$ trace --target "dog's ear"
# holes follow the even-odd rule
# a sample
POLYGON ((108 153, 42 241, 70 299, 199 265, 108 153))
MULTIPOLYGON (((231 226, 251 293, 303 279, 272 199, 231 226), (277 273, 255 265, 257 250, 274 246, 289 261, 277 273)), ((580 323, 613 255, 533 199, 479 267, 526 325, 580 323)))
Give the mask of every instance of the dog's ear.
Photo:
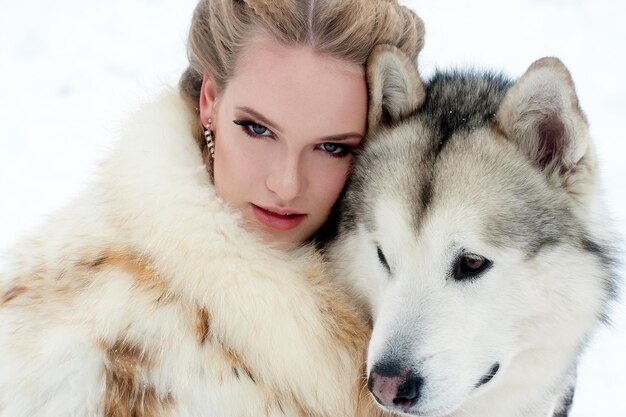
POLYGON ((378 45, 373 51, 367 62, 367 78, 369 93, 368 131, 375 130, 381 123, 392 122, 417 110, 425 100, 425 91, 417 69, 417 63, 412 62, 406 55, 397 48, 391 45, 378 45))
POLYGON ((595 159, 590 145, 588 128, 585 116, 580 108, 571 75, 563 63, 558 58, 541 58, 533 63, 507 93, 498 111, 496 118, 501 128, 507 136, 517 144, 546 175, 576 194, 585 193, 595 171, 595 159))

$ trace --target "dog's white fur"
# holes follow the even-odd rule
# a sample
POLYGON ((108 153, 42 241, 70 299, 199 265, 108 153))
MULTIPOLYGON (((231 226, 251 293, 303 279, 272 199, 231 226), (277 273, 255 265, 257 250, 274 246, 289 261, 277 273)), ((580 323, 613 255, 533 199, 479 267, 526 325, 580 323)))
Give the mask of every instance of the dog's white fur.
MULTIPOLYGON (((455 108, 456 102, 446 102, 449 107, 431 106, 420 112, 425 96, 421 79, 404 57, 392 48, 381 48, 374 54, 367 71, 373 99, 369 122, 373 131, 351 177, 355 186, 347 188, 337 240, 327 250, 339 276, 346 278, 371 307, 375 325, 368 351, 368 372, 379 366, 381 378, 395 378, 405 383, 408 374, 416 375, 420 382, 410 405, 400 406, 401 401, 385 404, 388 409, 423 416, 476 417, 547 417, 563 409, 561 402, 573 384, 577 356, 605 312, 612 290, 612 240, 599 194, 596 161, 584 116, 580 110, 570 74, 561 62, 551 57, 538 60, 502 97, 485 122, 454 131, 440 152, 435 153, 439 139, 434 126, 449 113, 474 110, 455 108), (454 261, 463 253, 479 254, 493 261, 493 267, 478 278, 462 280, 453 278, 454 261), (494 378, 484 385, 481 381, 495 363, 500 367, 494 378)), ((459 94, 461 80, 438 85, 449 94, 459 94)), ((378 391, 383 394, 391 382, 378 391)))
POLYGON ((213 417, 274 416, 342 416, 367 415, 369 398, 362 394, 364 355, 368 334, 368 321, 328 279, 318 255, 305 247, 288 254, 264 245, 241 227, 241 219, 216 196, 192 133, 195 119, 178 93, 172 90, 133 115, 111 156, 103 163, 98 180, 68 207, 56 214, 32 237, 18 245, 11 254, 12 266, 0 278, 0 417, 86 416, 209 416, 213 417))

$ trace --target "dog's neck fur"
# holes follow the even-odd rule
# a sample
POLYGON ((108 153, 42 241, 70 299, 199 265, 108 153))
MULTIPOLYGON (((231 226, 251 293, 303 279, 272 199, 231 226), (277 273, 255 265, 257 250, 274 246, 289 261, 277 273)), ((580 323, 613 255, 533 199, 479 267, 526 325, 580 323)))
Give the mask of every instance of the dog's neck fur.
POLYGON ((515 365, 507 370, 502 379, 494 382, 498 384, 488 391, 474 399, 467 401, 459 412, 454 413, 451 417, 473 417, 477 416, 490 417, 567 417, 571 406, 576 382, 576 369, 575 362, 565 362, 560 353, 556 352, 552 355, 541 352, 528 352, 517 357, 515 365))

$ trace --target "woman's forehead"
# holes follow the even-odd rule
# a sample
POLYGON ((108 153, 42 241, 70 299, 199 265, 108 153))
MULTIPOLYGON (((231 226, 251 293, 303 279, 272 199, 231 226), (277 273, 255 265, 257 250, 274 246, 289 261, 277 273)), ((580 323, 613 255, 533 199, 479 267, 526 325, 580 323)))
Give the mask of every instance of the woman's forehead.
POLYGON ((258 41, 245 47, 233 76, 228 82, 221 98, 230 106, 251 108, 271 119, 286 125, 303 126, 310 123, 312 128, 315 125, 325 131, 330 130, 363 130, 367 109, 367 89, 363 70, 358 65, 339 61, 334 58, 317 53, 309 46, 281 46, 262 41, 258 41))

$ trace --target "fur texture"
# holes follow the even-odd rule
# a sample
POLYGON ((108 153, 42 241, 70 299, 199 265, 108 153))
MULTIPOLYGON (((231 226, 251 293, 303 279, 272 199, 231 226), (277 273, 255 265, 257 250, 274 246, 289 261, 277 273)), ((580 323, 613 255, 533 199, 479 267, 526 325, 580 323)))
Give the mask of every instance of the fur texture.
POLYGON ((368 395, 364 395, 364 354, 369 333, 369 321, 328 278, 321 258, 309 247, 286 253, 263 245, 241 227, 241 219, 216 197, 194 138, 192 113, 174 90, 136 112, 124 129, 117 147, 101 167, 99 179, 72 204, 52 217, 35 235, 17 246, 11 255, 12 267, 0 277, 0 417, 84 416, 133 417, 196 416, 228 417, 259 416, 337 416, 374 415, 368 395))
POLYGON ((614 293, 615 271, 613 244, 599 192, 596 158, 569 72, 559 60, 547 57, 536 62, 515 82, 498 75, 467 72, 439 73, 425 85, 396 49, 380 48, 373 56, 368 67, 369 87, 374 91, 369 136, 342 201, 338 231, 327 251, 338 276, 343 277, 372 309, 374 328, 368 351, 369 388, 385 409, 420 416, 481 417, 529 417, 566 416, 573 392, 577 357, 596 325, 606 317, 606 308, 614 293))

